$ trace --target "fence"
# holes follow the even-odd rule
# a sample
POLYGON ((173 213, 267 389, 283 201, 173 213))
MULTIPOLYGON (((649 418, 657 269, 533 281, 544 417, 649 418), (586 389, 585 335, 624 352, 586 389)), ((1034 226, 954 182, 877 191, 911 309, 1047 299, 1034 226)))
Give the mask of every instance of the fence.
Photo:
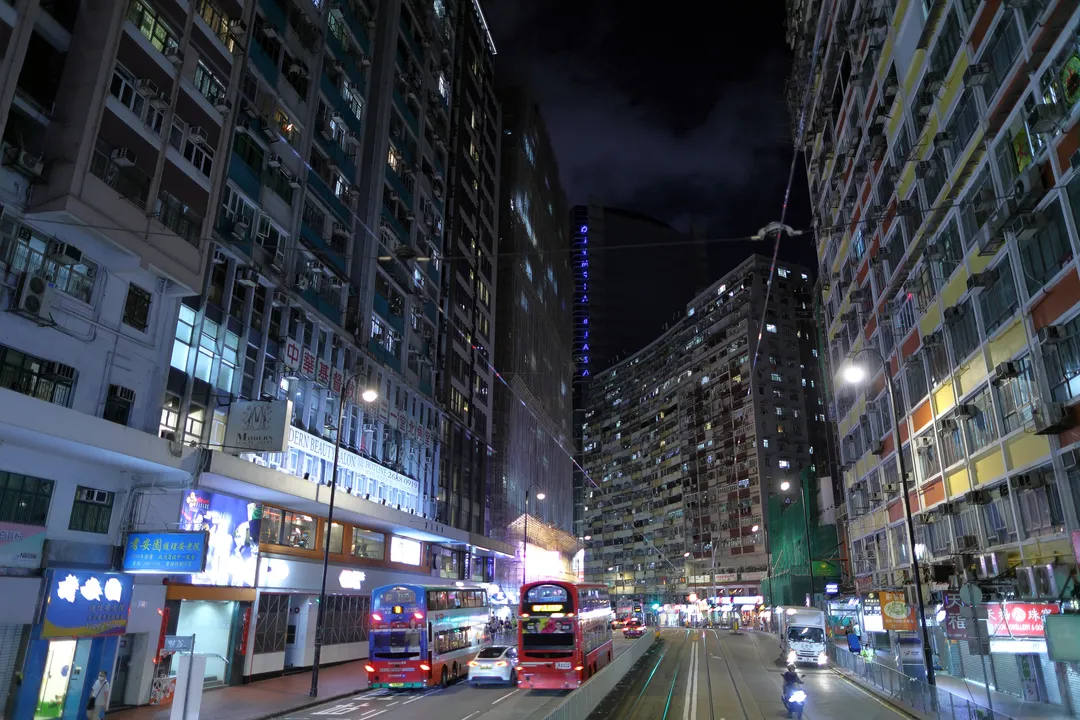
POLYGON ((543 720, 582 720, 588 717, 604 698, 613 691, 617 684, 652 645, 655 641, 655 633, 647 632, 644 636, 636 641, 625 651, 578 689, 572 692, 554 709, 543 716, 543 720))
POLYGON ((869 685, 874 687, 890 697, 904 702, 930 717, 951 720, 1016 720, 996 709, 992 712, 985 707, 943 689, 937 688, 885 665, 873 661, 834 645, 829 645, 829 653, 834 664, 847 670, 869 685))

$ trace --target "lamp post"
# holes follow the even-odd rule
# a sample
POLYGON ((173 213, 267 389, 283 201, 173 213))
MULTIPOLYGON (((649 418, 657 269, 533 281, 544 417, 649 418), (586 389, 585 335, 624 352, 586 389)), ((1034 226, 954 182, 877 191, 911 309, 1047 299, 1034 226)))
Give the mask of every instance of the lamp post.
MULTIPOLYGON (((326 600, 326 590, 330 552, 330 536, 332 530, 337 482, 336 478, 341 442, 341 435, 345 406, 351 384, 362 375, 364 371, 356 371, 347 376, 339 400, 338 419, 331 473, 331 483, 322 568, 321 588, 317 613, 317 622, 314 645, 313 664, 309 697, 318 697, 318 686, 326 600)), ((378 393, 369 387, 361 392, 361 399, 366 403, 373 403, 378 397, 378 393)))
MULTIPOLYGON (((808 564, 811 589, 811 602, 813 603, 816 594, 815 589, 815 581, 813 571, 813 557, 811 545, 811 538, 809 526, 809 508, 806 502, 805 490, 801 477, 799 481, 800 498, 804 523, 805 541, 806 539, 808 564)), ((791 483, 785 480, 781 484, 781 490, 787 492, 791 487, 791 483)))
POLYGON ((936 686, 933 660, 922 590, 921 570, 916 551, 916 540, 913 521, 909 501, 909 484, 905 468, 899 427, 903 419, 896 401, 895 390, 886 360, 883 355, 874 348, 864 348, 852 356, 849 363, 842 369, 842 380, 849 384, 859 384, 867 380, 869 375, 865 368, 855 363, 856 359, 862 354, 872 354, 879 360, 886 385, 893 415, 892 432, 902 492, 902 506, 906 525, 917 598, 917 607, 922 633, 924 663, 928 684, 936 686))
MULTIPOLYGON (((525 500, 524 538, 523 546, 522 567, 522 585, 526 584, 526 567, 528 538, 528 526, 529 512, 528 507, 530 494, 533 488, 540 489, 535 482, 526 489, 525 500)), ((537 500, 543 500, 546 496, 543 492, 539 492, 535 495, 537 500)))

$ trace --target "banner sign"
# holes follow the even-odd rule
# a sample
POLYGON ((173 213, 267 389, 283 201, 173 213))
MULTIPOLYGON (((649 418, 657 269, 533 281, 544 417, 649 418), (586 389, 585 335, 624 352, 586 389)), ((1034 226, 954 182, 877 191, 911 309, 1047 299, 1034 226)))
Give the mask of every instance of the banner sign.
POLYGON ((0 522, 0 566, 27 569, 35 569, 40 568, 46 532, 46 527, 5 522, 0 522))
POLYGON ((123 635, 126 631, 134 578, 130 575, 92 570, 65 570, 57 569, 48 571, 47 578, 48 595, 44 607, 41 631, 41 638, 74 638, 113 635, 123 635))
POLYGON ((963 605, 958 593, 946 593, 944 607, 945 615, 944 627, 947 639, 963 640, 969 638, 968 627, 968 618, 962 614, 963 605))
POLYGON ((880 592, 883 623, 885 630, 912 632, 917 629, 915 614, 915 608, 907 603, 905 594, 901 592, 880 592))
POLYGON ((286 431, 291 425, 293 410, 291 400, 275 400, 271 401, 235 401, 230 406, 223 444, 224 452, 260 452, 279 453, 288 451, 288 435, 286 431))
POLYGON ((1046 615, 1059 613, 1057 605, 1046 603, 1009 603, 1004 606, 997 604, 987 604, 987 625, 990 637, 995 638, 1015 637, 1026 638, 1036 637, 1041 638, 1045 636, 1044 624, 1046 615))
POLYGON ((158 533, 136 532, 129 533, 126 537, 122 568, 124 572, 133 573, 191 574, 202 573, 205 569, 208 544, 208 534, 203 532, 162 532, 158 533))

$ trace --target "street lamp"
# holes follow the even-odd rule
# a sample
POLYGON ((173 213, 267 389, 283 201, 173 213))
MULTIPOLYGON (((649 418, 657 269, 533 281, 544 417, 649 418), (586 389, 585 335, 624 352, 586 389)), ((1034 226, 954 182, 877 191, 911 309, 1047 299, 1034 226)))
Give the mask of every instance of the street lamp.
MULTIPOLYGON (((800 477, 799 484, 800 498, 804 523, 804 529, 807 548, 807 553, 810 583, 811 597, 812 603, 816 595, 813 568, 813 559, 809 521, 809 508, 806 502, 804 483, 800 477)), ((782 491, 787 492, 791 486, 791 482, 784 480, 780 486, 782 491)))
MULTIPOLYGON (((324 545, 321 589, 319 599, 314 647, 313 666, 309 696, 317 698, 326 601, 326 590, 330 551, 330 535, 332 531, 333 517, 337 484, 336 480, 341 442, 341 435, 346 399, 349 395, 349 388, 360 376, 367 373, 363 369, 350 374, 346 379, 339 398, 338 419, 331 473, 331 481, 326 535, 324 545)), ((372 403, 379 397, 375 389, 365 388, 361 393, 362 400, 367 403, 372 403)))
MULTIPOLYGON (((522 569, 522 577, 523 575, 522 585, 526 585, 526 565, 527 557, 528 535, 527 536, 529 513, 528 506, 530 494, 533 488, 540 489, 536 483, 532 483, 526 490, 525 499, 524 541, 523 544, 522 569)), ((547 496, 542 492, 538 492, 535 496, 537 500, 543 500, 547 496)))
POLYGON ((933 657, 922 592, 922 581, 919 560, 915 551, 916 541, 913 521, 909 501, 909 487, 908 478, 905 468, 899 427, 903 419, 896 401, 896 394, 886 359, 876 348, 868 347, 855 353, 841 371, 842 380, 849 384, 859 384, 869 380, 869 374, 865 367, 855 361, 860 355, 873 354, 880 362, 887 389, 893 415, 892 432, 902 492, 902 503, 909 544, 909 549, 915 583, 918 613, 922 631, 923 655, 927 681, 931 686, 936 686, 933 657))

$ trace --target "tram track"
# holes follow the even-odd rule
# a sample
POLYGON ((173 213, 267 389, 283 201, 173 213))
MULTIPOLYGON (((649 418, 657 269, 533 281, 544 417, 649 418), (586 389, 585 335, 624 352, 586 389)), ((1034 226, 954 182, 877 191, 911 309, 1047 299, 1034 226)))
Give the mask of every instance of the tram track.
MULTIPOLYGON (((750 720, 745 701, 739 689, 739 686, 729 661, 724 653, 719 637, 715 629, 711 631, 717 647, 717 654, 715 657, 723 662, 736 697, 739 703, 739 707, 744 720, 750 720)), ((712 694, 710 685, 710 713, 712 713, 712 694)), ((703 632, 703 640, 705 634, 703 632)))
MULTIPOLYGON (((643 687, 638 694, 628 712, 623 716, 625 720, 633 720, 637 718, 644 720, 654 720, 657 716, 650 707, 651 703, 647 700, 643 705, 643 700, 656 677, 657 673, 664 664, 672 650, 670 646, 665 649, 650 672, 643 687), (643 713, 638 714, 639 710, 643 713)), ((671 703, 676 683, 678 679, 681 662, 690 638, 690 631, 687 630, 673 658, 675 669, 670 682, 667 693, 663 695, 665 699, 662 720, 666 720, 670 711, 671 703)))

